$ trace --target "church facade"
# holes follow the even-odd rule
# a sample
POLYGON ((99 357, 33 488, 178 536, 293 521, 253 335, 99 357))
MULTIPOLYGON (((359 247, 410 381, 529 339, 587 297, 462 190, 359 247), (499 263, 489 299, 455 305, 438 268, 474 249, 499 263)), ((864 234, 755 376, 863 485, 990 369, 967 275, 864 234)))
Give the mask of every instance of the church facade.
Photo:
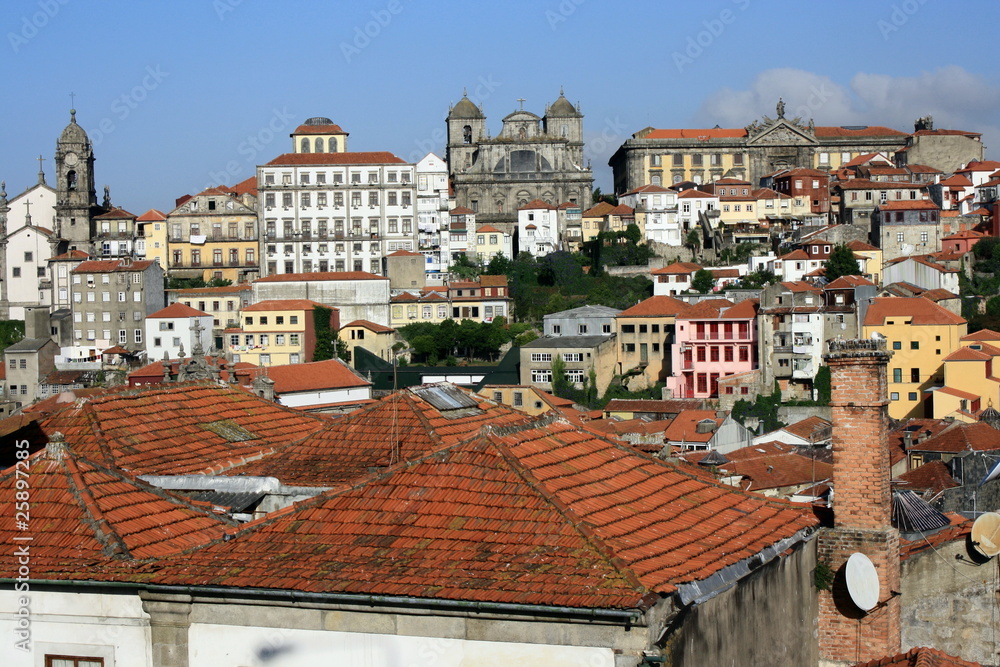
POLYGON ((621 195, 644 185, 669 185, 689 181, 699 185, 725 178, 748 180, 756 186, 762 177, 780 170, 801 167, 831 172, 838 170, 858 156, 879 152, 898 163, 916 164, 918 160, 947 173, 954 170, 955 165, 983 159, 983 147, 978 133, 949 130, 934 130, 931 117, 917 119, 913 134, 881 126, 819 126, 799 118, 785 118, 785 104, 779 100, 775 118, 765 117, 740 128, 683 129, 656 129, 648 127, 636 133, 622 144, 608 162, 613 169, 615 193, 621 195), (908 152, 920 154, 908 156, 908 152))
POLYGON ((567 202, 584 207, 590 203, 593 180, 592 170, 584 163, 583 114, 561 93, 558 99, 546 108, 543 118, 521 108, 504 117, 502 129, 496 137, 489 136, 484 112, 466 96, 449 110, 447 121, 447 163, 457 205, 475 211, 477 223, 496 226, 506 232, 512 232, 517 222, 519 208, 536 199, 555 206, 567 202))

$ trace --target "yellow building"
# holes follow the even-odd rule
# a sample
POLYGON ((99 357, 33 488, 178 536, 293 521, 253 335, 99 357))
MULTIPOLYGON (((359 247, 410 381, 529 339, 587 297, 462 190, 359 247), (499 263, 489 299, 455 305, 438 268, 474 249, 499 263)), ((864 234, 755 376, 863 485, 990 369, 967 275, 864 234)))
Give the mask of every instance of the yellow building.
POLYGON ((151 209, 136 218, 137 236, 137 256, 145 259, 158 261, 161 267, 167 267, 167 218, 164 213, 156 209, 151 209))
POLYGON ((491 225, 482 225, 476 229, 475 250, 476 256, 481 266, 486 266, 497 254, 502 254, 508 259, 513 259, 511 235, 491 225))
MULTIPOLYGON (((242 326, 225 330, 227 352, 231 354, 234 362, 243 362, 265 366, 312 362, 316 339, 314 324, 314 308, 323 304, 304 300, 277 300, 263 301, 245 308, 240 313, 242 326)), ((329 325, 334 332, 339 331, 339 309, 331 308, 331 315, 329 325)))
POLYGON ((628 378, 625 382, 630 390, 646 389, 653 386, 658 382, 665 382, 670 373, 670 357, 676 316, 689 308, 687 304, 670 296, 661 295, 651 297, 619 313, 615 318, 620 345, 617 350, 618 374, 628 378))
POLYGON ((477 392, 482 396, 496 403, 508 406, 532 416, 536 416, 551 411, 561 412, 573 409, 573 401, 555 396, 530 385, 485 385, 477 392))
POLYGON ((234 283, 249 282, 259 277, 259 241, 257 212, 244 204, 230 189, 210 188, 188 199, 167 215, 167 266, 169 278, 229 279, 234 283))
POLYGON ((962 337, 961 346, 944 359, 944 386, 934 391, 932 395, 932 418, 939 419, 950 417, 963 422, 976 422, 980 411, 992 405, 995 409, 1000 406, 1000 333, 986 329, 962 337))
POLYGON ((397 339, 396 330, 367 320, 356 320, 342 326, 338 334, 339 338, 348 346, 352 365, 355 359, 354 353, 356 348, 361 347, 382 359, 388 361, 392 361, 392 347, 397 339))
POLYGON ((939 305, 922 297, 885 297, 872 299, 863 323, 863 337, 869 338, 876 334, 884 337, 892 354, 888 367, 889 417, 895 419, 926 417, 933 412, 930 391, 944 383, 944 359, 960 347, 962 338, 967 333, 967 324, 964 319, 939 305))
POLYGON ((636 224, 640 231, 641 238, 645 240, 645 213, 622 204, 614 206, 605 202, 601 202, 581 213, 581 219, 580 242, 584 243, 591 240, 603 231, 612 233, 625 231, 630 224, 636 224))
POLYGON ((873 282, 877 284, 881 284, 881 278, 883 262, 883 255, 882 250, 860 240, 854 240, 847 243, 848 248, 854 252, 855 257, 863 261, 863 271, 866 275, 870 275, 873 282))

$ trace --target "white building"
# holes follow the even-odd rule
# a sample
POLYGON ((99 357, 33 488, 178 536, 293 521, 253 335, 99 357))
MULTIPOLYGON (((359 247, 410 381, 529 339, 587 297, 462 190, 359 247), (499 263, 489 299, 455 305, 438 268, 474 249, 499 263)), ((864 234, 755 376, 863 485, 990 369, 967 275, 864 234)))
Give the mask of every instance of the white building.
POLYGON ((181 347, 188 357, 200 345, 201 351, 206 352, 213 346, 213 316, 178 302, 166 307, 147 316, 145 324, 146 329, 147 353, 148 358, 153 361, 165 358, 172 359, 179 359, 181 347))
POLYGON ((442 230, 448 225, 450 205, 448 181, 447 163, 442 159, 433 153, 428 153, 415 165, 415 170, 417 182, 416 195, 417 202, 416 207, 419 252, 424 255, 426 265, 425 269, 429 278, 443 271, 447 271, 447 265, 442 266, 441 247, 442 230))
POLYGON ((383 274, 383 258, 394 250, 417 250, 415 166, 388 152, 315 152, 316 133, 325 132, 329 135, 320 146, 327 148, 333 140, 339 149, 346 148, 346 134, 330 120, 312 119, 291 134, 296 152, 281 155, 257 169, 260 225, 264 235, 262 254, 265 259, 265 275, 335 271, 364 271, 376 274, 383 274))
POLYGON ((620 196, 618 202, 645 214, 645 236, 647 241, 652 241, 678 247, 684 243, 678 210, 678 193, 658 185, 644 185, 620 196))
MULTIPOLYGON (((699 212, 711 216, 717 216, 719 209, 719 196, 698 190, 690 189, 681 192, 677 195, 678 203, 678 221, 681 229, 685 232, 698 228, 699 222, 699 212), (710 215, 710 211, 715 212, 710 215)), ((713 227, 717 226, 717 217, 712 219, 713 227)))
POLYGON ((540 257, 561 249, 562 231, 559 227, 559 207, 547 203, 539 199, 535 199, 518 209, 517 246, 518 252, 527 252, 535 257, 540 257))
POLYGON ((937 289, 943 289, 958 295, 960 290, 959 285, 960 271, 934 261, 932 257, 925 255, 910 256, 898 258, 887 263, 883 269, 883 283, 887 285, 899 282, 906 282, 926 290, 937 289))
POLYGON ((308 299, 340 310, 341 321, 365 320, 385 326, 390 326, 389 310, 390 284, 389 278, 364 272, 276 274, 252 282, 253 292, 252 304, 268 300, 308 299))
POLYGON ((5 193, 0 193, 0 229, 0 238, 7 235, 0 248, 4 255, 2 278, 6 287, 0 294, 5 295, 6 301, 0 304, 0 315, 7 319, 24 319, 24 308, 32 306, 51 306, 51 277, 48 272, 47 260, 57 253, 58 243, 54 233, 56 192, 44 182, 44 175, 40 173, 38 183, 7 202, 5 193))
POLYGON ((513 259, 512 239, 511 235, 491 225, 482 225, 477 228, 475 246, 477 258, 481 266, 486 266, 496 255, 501 254, 508 259, 513 259))

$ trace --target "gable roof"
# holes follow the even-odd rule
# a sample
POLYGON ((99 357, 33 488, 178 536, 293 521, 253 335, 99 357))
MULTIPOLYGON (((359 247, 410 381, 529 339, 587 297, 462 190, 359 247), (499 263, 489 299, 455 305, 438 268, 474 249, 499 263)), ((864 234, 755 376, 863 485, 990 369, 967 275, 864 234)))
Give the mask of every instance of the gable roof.
POLYGON ((651 275, 691 274, 703 268, 701 265, 691 262, 684 262, 676 261, 666 266, 651 270, 651 275))
POLYGON ((267 374, 274 383, 274 389, 277 395, 307 391, 317 391, 344 388, 370 386, 371 382, 365 379, 338 358, 314 362, 272 366, 267 368, 267 374))
POLYGON ((883 326, 887 318, 894 317, 910 317, 912 325, 958 325, 967 323, 964 319, 934 302, 920 296, 913 297, 877 297, 872 300, 865 317, 864 326, 883 326))
POLYGON ((719 472, 726 475, 738 475, 744 478, 742 484, 744 489, 769 489, 815 483, 831 479, 833 475, 833 464, 801 455, 797 446, 778 442, 770 442, 737 449, 726 454, 729 462, 718 466, 719 472))
POLYGON ((910 451, 938 452, 993 451, 1000 450, 1000 432, 983 422, 966 423, 956 422, 943 430, 910 447, 910 451))
POLYGON ((665 317, 676 316, 683 313, 689 308, 688 304, 675 298, 664 295, 658 295, 646 299, 631 307, 617 314, 618 318, 627 317, 665 317))
POLYGON ((394 333, 395 329, 366 320, 355 320, 347 324, 342 324, 341 329, 349 327, 363 327, 375 333, 394 333))
POLYGON ((212 317, 209 314, 186 305, 180 302, 177 302, 146 316, 148 319, 204 317, 212 317))
POLYGON ((374 164, 405 164, 405 161, 390 152, 382 151, 380 152, 351 152, 329 153, 285 153, 266 163, 266 166, 307 165, 374 164))

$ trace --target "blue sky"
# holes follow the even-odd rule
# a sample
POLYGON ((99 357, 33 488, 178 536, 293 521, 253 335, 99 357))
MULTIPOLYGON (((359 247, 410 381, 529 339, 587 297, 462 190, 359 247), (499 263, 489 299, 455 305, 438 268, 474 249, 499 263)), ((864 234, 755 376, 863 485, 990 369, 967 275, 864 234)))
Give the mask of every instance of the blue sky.
POLYGON ((176 198, 220 181, 230 185, 253 174, 254 166, 290 149, 289 131, 310 116, 328 116, 350 133, 350 150, 388 150, 412 160, 432 149, 442 155, 444 118, 465 87, 484 107, 492 133, 523 96, 525 108, 541 115, 563 86, 570 101, 581 102, 596 185, 611 190, 607 158, 626 138, 643 127, 740 127, 773 110, 779 94, 785 98, 788 116, 813 117, 817 124, 882 124, 909 131, 915 118, 932 113, 937 127, 983 131, 988 157, 1000 158, 1000 82, 992 41, 976 35, 975 26, 992 25, 1000 15, 1000 3, 926 0, 784 3, 755 0, 719 0, 693 3, 550 0, 475 4, 427 0, 385 0, 346 2, 238 0, 175 0, 168 2, 72 0, 5 0, 0 57, 6 91, 0 110, 0 173, 10 196, 35 183, 39 152, 51 183, 55 141, 68 120, 72 91, 79 120, 95 144, 97 189, 110 184, 113 202, 138 214, 152 207, 170 211, 176 198))

